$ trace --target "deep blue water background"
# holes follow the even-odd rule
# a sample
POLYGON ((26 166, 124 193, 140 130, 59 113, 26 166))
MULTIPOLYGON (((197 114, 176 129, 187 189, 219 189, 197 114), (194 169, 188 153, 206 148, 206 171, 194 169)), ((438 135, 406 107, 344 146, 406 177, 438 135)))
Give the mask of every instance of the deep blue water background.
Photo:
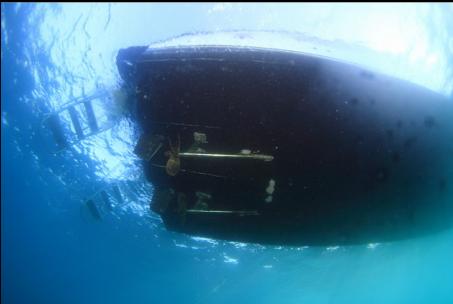
MULTIPOLYGON (((202 5, 82 5, 2 4, 1 110, 2 114, 1 159, 2 303, 355 303, 453 303, 453 230, 422 238, 393 243, 344 247, 284 248, 240 244, 194 238, 165 231, 158 218, 148 211, 148 195, 152 195, 152 187, 146 183, 140 173, 138 162, 130 159, 122 146, 130 147, 134 137, 133 123, 124 118, 117 127, 100 136, 102 140, 86 141, 63 153, 55 155, 50 152, 40 128, 44 115, 100 85, 115 85, 119 80, 114 63, 115 55, 119 48, 134 45, 142 45, 186 32, 237 28, 299 30, 311 31, 324 22, 342 22, 336 13, 349 11, 350 7, 308 6, 234 6, 210 4, 202 5), (129 197, 131 202, 105 214, 101 222, 93 219, 82 203, 98 190, 116 183, 122 185, 123 189, 135 189, 143 195, 129 197), (297 14, 307 10, 306 18, 278 18, 273 14, 277 10, 281 14, 297 14)), ((451 41, 452 25, 442 12, 448 16, 453 10, 451 5, 424 9, 425 34, 439 33, 439 37, 430 41, 431 50, 438 50, 439 73, 445 82, 452 81, 451 41)), ((427 81, 427 85, 443 94, 449 94, 449 87, 427 81)), ((314 34, 335 36, 331 26, 314 34)), ((345 30, 337 34, 345 39, 345 30)), ((361 7, 362 12, 372 8, 361 7)))

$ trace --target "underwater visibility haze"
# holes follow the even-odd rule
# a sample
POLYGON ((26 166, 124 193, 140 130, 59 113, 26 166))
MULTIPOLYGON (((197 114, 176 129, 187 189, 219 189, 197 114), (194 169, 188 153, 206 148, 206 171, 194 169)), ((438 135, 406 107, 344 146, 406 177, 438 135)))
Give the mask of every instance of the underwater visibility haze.
POLYGON ((453 3, 384 4, 358 3, 257 4, 249 3, 130 3, 98 4, 2 3, 1 8, 1 269, 1 299, 3 303, 443 303, 453 303, 453 3))

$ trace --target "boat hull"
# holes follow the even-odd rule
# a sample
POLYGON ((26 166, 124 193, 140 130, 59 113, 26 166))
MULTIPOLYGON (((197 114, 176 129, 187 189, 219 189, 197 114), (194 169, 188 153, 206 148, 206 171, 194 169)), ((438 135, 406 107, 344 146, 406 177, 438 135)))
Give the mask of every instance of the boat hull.
POLYGON ((149 180, 156 188, 151 208, 160 214, 169 229, 191 234, 237 241, 271 244, 308 245, 347 244, 398 240, 448 228, 452 220, 453 103, 440 95, 414 84, 363 69, 357 66, 314 55, 273 50, 236 47, 210 47, 166 48, 168 49, 137 48, 120 51, 117 61, 121 75, 132 90, 136 103, 136 119, 149 145, 138 145, 136 151, 155 155, 145 157, 144 169, 149 180), (171 157, 180 164, 175 175, 169 174, 168 163, 171 157))

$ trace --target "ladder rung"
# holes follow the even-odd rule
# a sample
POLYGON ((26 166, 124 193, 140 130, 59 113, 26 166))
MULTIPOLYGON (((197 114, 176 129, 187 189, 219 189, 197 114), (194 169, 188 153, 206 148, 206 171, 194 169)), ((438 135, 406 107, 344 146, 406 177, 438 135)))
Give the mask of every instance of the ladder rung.
POLYGON ((99 128, 97 124, 97 120, 96 119, 91 101, 90 100, 83 103, 86 111, 87 116, 88 124, 92 133, 97 132, 99 128))
POLYGON ((107 209, 111 211, 113 209, 112 204, 108 195, 106 191, 104 190, 103 189, 100 193, 101 196, 104 202, 106 207, 107 207, 107 209))
POLYGON ((68 107, 68 109, 70 116, 72 122, 76 132, 77 136, 79 139, 83 139, 84 135, 78 118, 77 111, 73 108, 75 107, 68 107))
POLYGON ((113 187, 113 191, 120 206, 124 204, 124 201, 120 190, 118 186, 119 185, 114 185, 113 187))

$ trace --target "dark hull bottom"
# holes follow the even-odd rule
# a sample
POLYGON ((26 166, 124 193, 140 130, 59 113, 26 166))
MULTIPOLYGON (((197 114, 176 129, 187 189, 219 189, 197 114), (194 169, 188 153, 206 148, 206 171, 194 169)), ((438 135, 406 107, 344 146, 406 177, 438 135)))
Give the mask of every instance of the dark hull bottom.
MULTIPOLYGON (((238 211, 229 213, 216 211, 180 210, 175 196, 174 206, 161 213, 162 218, 167 229, 187 234, 231 241, 276 245, 289 245, 293 246, 316 245, 322 246, 335 245, 348 245, 396 241, 410 238, 423 236, 442 231, 450 227, 453 219, 451 215, 452 211, 442 208, 446 213, 440 215, 439 210, 432 210, 433 214, 414 214, 414 210, 392 210, 371 212, 332 209, 332 207, 316 208, 310 206, 305 210, 288 210, 282 211, 259 209, 259 212, 251 211, 238 211)), ((156 210, 154 204, 161 204, 155 202, 151 204, 151 209, 156 210)), ((439 209, 439 205, 433 208, 439 209)))
POLYGON ((144 159, 144 168, 148 179, 156 188, 150 208, 161 215, 168 229, 190 234, 237 241, 282 245, 320 245, 351 244, 399 240, 449 228, 452 222, 453 186, 453 107, 451 102, 433 92, 406 82, 364 70, 358 67, 327 59, 308 55, 260 49, 202 47, 196 48, 155 49, 133 48, 120 51, 117 61, 120 72, 136 102, 136 120, 143 133, 135 152, 144 159))

